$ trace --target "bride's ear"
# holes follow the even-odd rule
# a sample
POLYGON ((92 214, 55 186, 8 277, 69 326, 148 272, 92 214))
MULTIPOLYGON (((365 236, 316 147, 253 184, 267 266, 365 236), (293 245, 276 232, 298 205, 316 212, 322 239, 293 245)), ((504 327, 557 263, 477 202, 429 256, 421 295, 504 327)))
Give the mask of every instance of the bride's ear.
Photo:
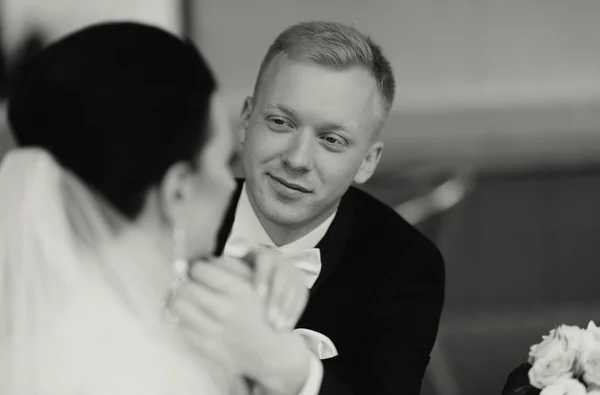
POLYGON ((161 210, 168 221, 172 224, 180 223, 185 220, 186 213, 194 194, 194 171, 190 164, 182 161, 171 166, 165 174, 159 188, 159 199, 161 210))

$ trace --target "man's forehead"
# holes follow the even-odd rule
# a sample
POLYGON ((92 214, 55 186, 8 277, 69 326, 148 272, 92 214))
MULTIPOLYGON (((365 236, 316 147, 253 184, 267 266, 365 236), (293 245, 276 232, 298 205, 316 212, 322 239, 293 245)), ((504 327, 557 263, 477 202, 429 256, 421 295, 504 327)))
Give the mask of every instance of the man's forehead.
POLYGON ((311 78, 311 74, 298 73, 285 78, 273 80, 264 84, 263 89, 258 98, 258 106, 263 110, 276 110, 291 116, 306 115, 306 113, 319 114, 332 122, 344 123, 355 117, 362 117, 380 112, 380 101, 377 92, 370 82, 354 83, 355 79, 343 77, 334 81, 326 76, 311 78))
POLYGON ((347 67, 342 67, 330 66, 318 63, 304 56, 297 56, 291 57, 285 53, 281 53, 273 58, 264 70, 260 78, 258 89, 268 88, 274 85, 284 84, 294 82, 310 83, 316 77, 320 77, 320 83, 331 81, 333 83, 341 79, 345 82, 349 79, 353 80, 372 90, 377 91, 377 84, 375 79, 370 72, 363 67, 351 65, 347 67))

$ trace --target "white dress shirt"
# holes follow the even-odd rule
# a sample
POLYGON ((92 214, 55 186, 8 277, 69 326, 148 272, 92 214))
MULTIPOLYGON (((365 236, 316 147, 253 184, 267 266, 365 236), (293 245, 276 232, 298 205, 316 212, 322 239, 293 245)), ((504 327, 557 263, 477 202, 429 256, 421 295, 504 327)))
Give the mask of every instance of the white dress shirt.
MULTIPOLYGON (((246 184, 244 183, 236 208, 234 220, 229 237, 225 245, 224 254, 227 256, 228 246, 232 247, 238 240, 244 240, 250 243, 267 247, 274 248, 282 252, 296 252, 312 248, 316 246, 328 230, 335 217, 335 212, 319 226, 301 238, 283 246, 276 246, 276 245, 263 227, 252 207, 247 194, 246 184)), ((311 353, 311 360, 309 373, 307 381, 299 395, 315 395, 319 393, 323 375, 323 367, 319 358, 315 355, 311 353)), ((310 284, 309 289, 314 283, 315 278, 310 284)))

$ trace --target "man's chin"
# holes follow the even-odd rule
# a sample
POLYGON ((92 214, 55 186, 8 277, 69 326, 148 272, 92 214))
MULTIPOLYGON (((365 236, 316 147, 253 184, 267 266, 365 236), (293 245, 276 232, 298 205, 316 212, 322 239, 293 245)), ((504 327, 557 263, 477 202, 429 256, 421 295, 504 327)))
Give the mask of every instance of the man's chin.
POLYGON ((294 226, 304 221, 309 215, 303 207, 306 203, 306 199, 296 200, 289 200, 282 197, 275 191, 271 189, 267 182, 261 185, 255 185, 258 187, 253 191, 249 190, 250 199, 255 198, 256 209, 258 209, 263 216, 273 223, 283 226, 294 226))
POLYGON ((266 199, 259 206, 263 215, 267 217, 271 222, 281 226, 293 227, 304 222, 307 216, 304 210, 299 210, 298 204, 287 204, 274 198, 266 199))
POLYGON ((289 215, 289 213, 284 214, 282 213, 278 214, 272 221, 282 227, 290 228, 291 229, 299 227, 307 222, 305 216, 299 216, 289 215))

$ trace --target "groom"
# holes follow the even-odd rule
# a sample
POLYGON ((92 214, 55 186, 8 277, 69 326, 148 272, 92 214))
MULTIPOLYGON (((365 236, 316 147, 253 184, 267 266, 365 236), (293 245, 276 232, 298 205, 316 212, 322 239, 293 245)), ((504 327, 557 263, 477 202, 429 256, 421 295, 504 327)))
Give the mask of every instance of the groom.
MULTIPOLYGON (((241 117, 242 162, 246 180, 241 181, 220 233, 217 253, 227 255, 240 242, 277 249, 285 253, 309 252, 313 262, 306 267, 310 292, 309 302, 297 325, 300 330, 322 340, 319 367, 303 372, 304 393, 328 395, 361 394, 389 394, 418 395, 436 336, 444 297, 445 272, 443 259, 436 247, 390 208, 350 185, 365 183, 374 172, 383 151, 380 133, 393 102, 395 89, 392 69, 378 46, 354 28, 335 23, 312 22, 295 25, 282 32, 269 49, 261 65, 253 95, 245 100, 241 117)), ((262 355, 267 361, 284 355, 291 365, 296 355, 279 342, 278 354, 262 355)), ((256 355, 251 352, 254 342, 266 343, 269 338, 230 345, 249 349, 236 355, 256 355)), ((297 394, 299 387, 279 388, 280 393, 297 394)), ((282 374, 276 371, 284 361, 272 365, 272 375, 282 374)), ((258 364, 259 357, 239 363, 258 364)))

